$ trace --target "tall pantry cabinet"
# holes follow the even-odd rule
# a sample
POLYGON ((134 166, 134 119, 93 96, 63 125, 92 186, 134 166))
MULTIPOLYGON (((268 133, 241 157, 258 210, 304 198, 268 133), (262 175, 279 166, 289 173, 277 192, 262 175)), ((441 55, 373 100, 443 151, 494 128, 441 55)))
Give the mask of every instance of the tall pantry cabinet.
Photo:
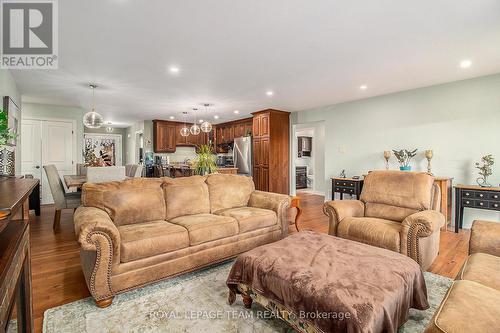
POLYGON ((254 157, 253 170, 253 176, 256 189, 259 190, 285 194, 289 194, 289 112, 282 111, 271 109, 267 109, 253 113, 253 153, 254 157))

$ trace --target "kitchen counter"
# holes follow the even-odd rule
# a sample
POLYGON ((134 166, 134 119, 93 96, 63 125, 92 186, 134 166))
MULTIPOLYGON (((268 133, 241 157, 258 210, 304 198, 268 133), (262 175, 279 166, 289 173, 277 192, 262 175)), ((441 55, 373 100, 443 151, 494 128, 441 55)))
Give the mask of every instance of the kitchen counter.
MULTIPOLYGON (((194 175, 194 174, 196 167, 192 165, 182 164, 171 164, 167 166, 173 168, 174 173, 174 177, 184 177, 194 175)), ((224 166, 222 167, 218 166, 217 173, 224 174, 237 174, 238 168, 237 168, 233 166, 224 166)), ((166 165, 164 169, 167 167, 166 165)))

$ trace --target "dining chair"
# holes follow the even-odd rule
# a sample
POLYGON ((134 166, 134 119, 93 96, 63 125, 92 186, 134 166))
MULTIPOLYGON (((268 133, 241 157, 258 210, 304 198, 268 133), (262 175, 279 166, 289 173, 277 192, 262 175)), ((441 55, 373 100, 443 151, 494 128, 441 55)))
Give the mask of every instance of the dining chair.
POLYGON ((98 183, 112 181, 120 181, 126 179, 126 171, 125 166, 110 166, 106 167, 87 167, 87 182, 92 183, 98 183))
POLYGON ((126 172, 126 176, 131 178, 135 178, 142 177, 142 175, 143 165, 139 164, 128 164, 125 166, 126 172))
POLYGON ((87 173, 87 167, 82 163, 77 163, 76 166, 76 171, 77 175, 86 175, 87 173))
POLYGON ((55 165, 45 165, 43 167, 45 171, 53 198, 55 207, 55 212, 53 224, 53 229, 58 229, 60 225, 60 221, 61 213, 62 209, 75 209, 80 206, 81 200, 81 192, 66 192, 65 188, 55 165))
POLYGON ((188 166, 181 166, 181 173, 182 177, 189 177, 193 175, 193 169, 192 169, 188 166))
POLYGON ((134 178, 138 178, 142 177, 143 170, 143 166, 142 164, 138 164, 137 166, 136 164, 135 172, 130 176, 134 178))

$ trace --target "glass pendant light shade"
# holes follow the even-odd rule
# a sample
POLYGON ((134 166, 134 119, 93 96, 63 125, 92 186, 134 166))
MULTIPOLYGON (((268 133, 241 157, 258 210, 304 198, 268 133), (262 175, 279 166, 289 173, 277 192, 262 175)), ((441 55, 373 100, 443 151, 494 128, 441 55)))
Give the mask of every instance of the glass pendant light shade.
POLYGON ((97 88, 97 85, 93 84, 89 84, 89 86, 92 90, 92 111, 91 111, 87 113, 83 116, 83 123, 85 127, 94 129, 99 128, 103 125, 103 118, 99 113, 95 112, 95 88, 97 88))
POLYGON ((200 132, 201 131, 200 126, 195 123, 191 126, 190 130, 189 130, 192 135, 198 135, 200 132))
POLYGON ((190 132, 189 128, 188 128, 185 126, 181 128, 180 132, 181 136, 182 136, 184 137, 189 136, 190 132))
POLYGON ((83 120, 85 127, 90 128, 99 128, 102 126, 103 122, 103 117, 92 109, 93 110, 89 112, 84 115, 83 120))
MULTIPOLYGON (((205 133, 209 133, 212 129, 212 124, 208 121, 202 121, 201 127, 201 131, 202 131, 205 133)), ((212 104, 206 103, 204 104, 205 110, 205 114, 208 118, 208 107, 212 104)))
POLYGON ((204 121, 201 125, 200 128, 201 126, 201 131, 206 132, 204 133, 209 133, 212 129, 212 124, 209 122, 208 121, 204 121))

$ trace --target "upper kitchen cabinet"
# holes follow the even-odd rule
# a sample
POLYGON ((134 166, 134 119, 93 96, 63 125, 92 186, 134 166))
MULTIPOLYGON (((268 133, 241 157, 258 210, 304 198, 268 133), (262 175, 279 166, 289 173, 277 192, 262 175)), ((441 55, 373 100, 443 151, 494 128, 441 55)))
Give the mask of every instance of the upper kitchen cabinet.
POLYGON ((243 119, 229 122, 225 123, 217 124, 217 127, 215 137, 216 143, 217 145, 222 144, 228 144, 234 142, 234 138, 246 136, 247 134, 251 134, 252 130, 252 122, 253 122, 252 118, 246 118, 248 119, 243 119))
POLYGON ((153 120, 153 138, 154 136, 153 144, 154 152, 159 153, 171 153, 176 151, 176 123, 165 121, 157 120, 153 120))
POLYGON ((303 136, 299 136, 298 138, 297 136, 298 148, 298 157, 311 156, 312 148, 312 137, 303 136))
POLYGON ((200 134, 196 135, 189 134, 188 136, 183 136, 180 134, 181 130, 184 126, 190 127, 192 123, 185 123, 160 120, 153 120, 153 144, 155 153, 171 153, 175 152, 177 146, 199 146, 203 144, 207 144, 211 139, 212 142, 214 137, 213 133, 208 133, 200 132, 200 134))
POLYGON ((269 125, 270 113, 262 111, 258 113, 252 113, 254 114, 253 125, 253 136, 256 137, 264 137, 269 135, 269 125), (264 113, 260 113, 261 112, 265 112, 264 113))
POLYGON ((289 112, 282 111, 271 109, 253 112, 253 145, 254 149, 253 154, 254 158, 253 169, 254 182, 257 190, 267 191, 285 194, 289 194, 289 112))

